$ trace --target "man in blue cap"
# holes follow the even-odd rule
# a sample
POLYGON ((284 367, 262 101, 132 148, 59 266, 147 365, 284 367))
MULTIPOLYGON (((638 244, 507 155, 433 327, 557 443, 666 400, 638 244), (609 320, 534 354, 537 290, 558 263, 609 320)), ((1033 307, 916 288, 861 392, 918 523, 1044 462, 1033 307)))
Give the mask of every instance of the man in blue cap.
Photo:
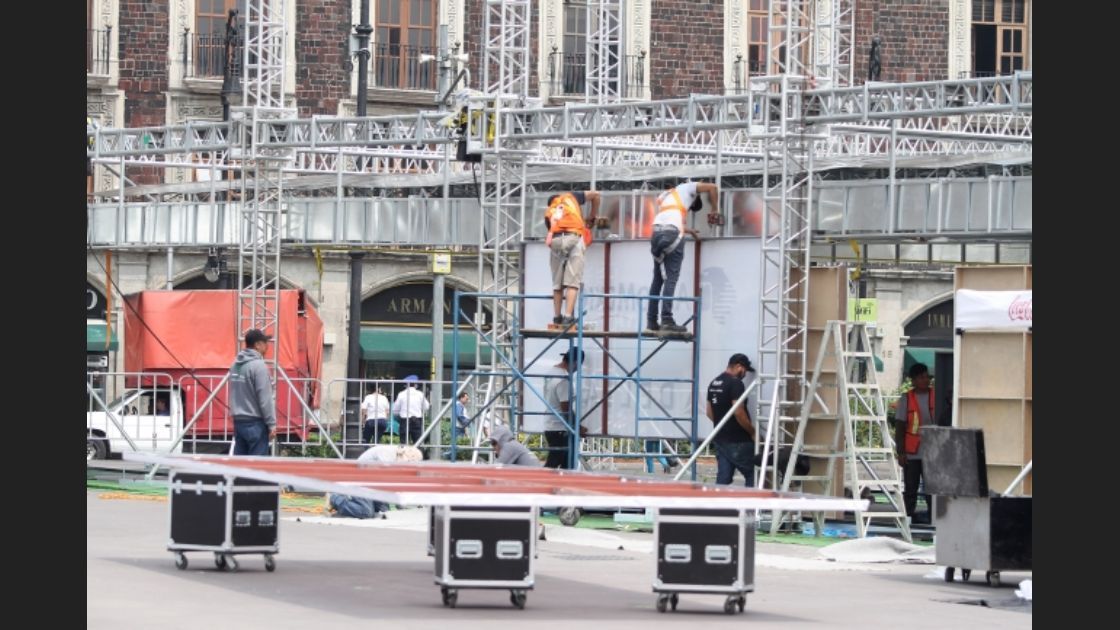
POLYGON ((423 416, 430 409, 430 404, 422 392, 415 387, 420 378, 415 375, 409 375, 404 379, 408 386, 399 393, 393 405, 393 412, 402 420, 402 443, 412 443, 423 433, 423 416))
MULTIPOLYGON (((578 422, 570 403, 572 390, 575 386, 573 373, 583 362, 584 356, 581 350, 573 347, 567 352, 561 354, 561 362, 552 367, 546 377, 545 386, 545 397, 551 409, 563 416, 569 426, 575 426, 578 422)), ((550 413, 545 419, 544 436, 549 448, 548 456, 544 466, 550 468, 571 468, 569 453, 577 437, 571 434, 564 421, 550 413)), ((586 435, 587 429, 580 424, 579 429, 579 437, 586 435)))

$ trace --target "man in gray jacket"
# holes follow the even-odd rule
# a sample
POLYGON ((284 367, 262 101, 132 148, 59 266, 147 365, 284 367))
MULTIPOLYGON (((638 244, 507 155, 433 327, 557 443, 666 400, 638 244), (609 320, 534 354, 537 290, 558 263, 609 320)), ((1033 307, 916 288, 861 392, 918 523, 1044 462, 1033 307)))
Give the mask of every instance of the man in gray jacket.
POLYGON ((230 370, 229 385, 229 408, 234 421, 234 455, 268 455, 269 442, 276 434, 275 402, 268 370, 263 357, 272 338, 257 329, 251 329, 245 335, 245 349, 239 352, 230 370))
MULTIPOLYGON (((542 463, 528 448, 516 440, 514 435, 506 425, 496 424, 490 434, 490 441, 499 464, 520 466, 541 467, 542 463)), ((544 523, 540 523, 538 538, 542 540, 546 540, 544 523)))
POLYGON ((509 465, 532 466, 541 467, 542 463, 529 449, 516 440, 510 429, 503 425, 496 425, 491 433, 490 438, 491 443, 497 456, 497 463, 509 465))

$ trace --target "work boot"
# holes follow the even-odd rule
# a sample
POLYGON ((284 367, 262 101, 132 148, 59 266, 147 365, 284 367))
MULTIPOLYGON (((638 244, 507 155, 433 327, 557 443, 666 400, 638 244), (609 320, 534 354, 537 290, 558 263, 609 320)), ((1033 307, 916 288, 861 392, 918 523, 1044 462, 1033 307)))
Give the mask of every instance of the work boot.
POLYGON ((558 315, 553 318, 551 323, 550 328, 562 328, 564 318, 558 315))
POLYGON ((561 320, 559 324, 561 328, 566 329, 574 327, 577 325, 577 320, 573 317, 569 317, 565 316, 560 318, 561 320))
POLYGON ((648 320, 645 327, 642 332, 643 335, 652 336, 656 336, 659 331, 659 326, 656 320, 648 320))
POLYGON ((677 334, 684 334, 689 331, 686 327, 676 324, 673 318, 663 318, 660 325, 660 331, 664 333, 677 334))

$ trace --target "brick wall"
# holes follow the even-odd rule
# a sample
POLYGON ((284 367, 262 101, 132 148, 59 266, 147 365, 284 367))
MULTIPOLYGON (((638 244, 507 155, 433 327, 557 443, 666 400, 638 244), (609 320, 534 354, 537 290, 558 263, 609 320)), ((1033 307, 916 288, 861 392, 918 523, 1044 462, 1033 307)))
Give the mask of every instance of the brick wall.
POLYGON ((724 92, 723 71, 723 0, 653 0, 651 7, 651 25, 650 76, 651 94, 654 99, 681 97, 693 93, 720 94, 724 92))
POLYGON ((482 75, 481 66, 484 35, 482 31, 484 20, 484 8, 483 0, 464 0, 464 42, 465 50, 469 55, 468 63, 472 81, 471 88, 482 89, 482 75))
POLYGON ((902 82, 948 79, 949 0, 860 0, 857 4, 854 45, 854 84, 866 83, 871 40, 877 34, 881 40, 881 81, 902 82))
MULTIPOLYGON (((124 127, 160 126, 166 123, 166 92, 168 88, 168 74, 169 0, 121 0, 119 6, 119 65, 120 73, 119 88, 125 95, 124 127)), ((151 168, 129 168, 126 175, 138 184, 159 183, 162 178, 160 170, 151 168)))
MULTIPOLYGON (((296 99, 300 117, 318 114, 334 115, 338 113, 339 101, 348 96, 350 76, 343 66, 349 51, 349 34, 351 30, 351 0, 302 0, 296 3, 296 37, 295 46, 296 68, 296 99)), ((374 9, 371 2, 371 16, 374 9)))
POLYGON ((151 126, 164 124, 166 109, 166 91, 168 87, 168 70, 169 0, 120 0, 119 54, 120 80, 119 87, 125 94, 125 125, 129 127, 151 126))

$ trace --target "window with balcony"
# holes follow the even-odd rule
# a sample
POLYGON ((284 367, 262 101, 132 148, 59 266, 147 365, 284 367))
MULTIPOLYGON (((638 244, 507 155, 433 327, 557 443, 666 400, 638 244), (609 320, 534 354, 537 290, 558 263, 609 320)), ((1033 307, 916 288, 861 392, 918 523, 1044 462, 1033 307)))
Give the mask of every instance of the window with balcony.
MULTIPOLYGON (((549 52, 548 77, 551 94, 558 96, 584 96, 586 89, 589 60, 587 54, 588 30, 597 28, 597 17, 589 9, 587 0, 565 0, 563 7, 563 29, 559 48, 555 47, 549 52)), ((641 98, 645 85, 645 51, 635 55, 623 55, 619 60, 618 75, 614 87, 622 98, 641 98)), ((612 54, 619 54, 616 48, 612 54)))
POLYGON ((766 75, 766 66, 765 62, 768 42, 769 0, 750 0, 748 12, 748 66, 747 70, 749 76, 766 75))
MULTIPOLYGON (((226 42, 229 11, 236 8, 239 12, 238 23, 243 25, 246 11, 246 0, 196 0, 194 30, 185 34, 185 49, 187 53, 186 70, 188 77, 218 79, 224 76, 227 60, 226 42)), ((234 41, 230 51, 231 63, 238 63, 240 52, 239 41, 234 41)), ((238 33, 243 30, 238 26, 238 33)))
POLYGON ((373 76, 377 87, 388 89, 415 90, 435 90, 438 68, 435 62, 420 63, 420 55, 437 55, 436 30, 436 0, 377 0, 375 42, 373 46, 373 76))
POLYGON ((1030 68, 1027 56, 1029 34, 1027 20, 1029 11, 1028 0, 972 0, 972 48, 971 77, 986 77, 1010 74, 1030 68))
POLYGON ((588 9, 586 0, 566 0, 564 4, 562 45, 561 50, 554 52, 553 60, 559 66, 553 77, 559 81, 559 94, 570 95, 581 95, 585 93, 587 60, 586 56, 588 9))
POLYGON ((94 17, 95 13, 93 0, 87 0, 87 46, 86 50, 87 68, 87 74, 104 76, 109 74, 110 42, 111 28, 107 27, 103 29, 94 28, 95 24, 94 17))

